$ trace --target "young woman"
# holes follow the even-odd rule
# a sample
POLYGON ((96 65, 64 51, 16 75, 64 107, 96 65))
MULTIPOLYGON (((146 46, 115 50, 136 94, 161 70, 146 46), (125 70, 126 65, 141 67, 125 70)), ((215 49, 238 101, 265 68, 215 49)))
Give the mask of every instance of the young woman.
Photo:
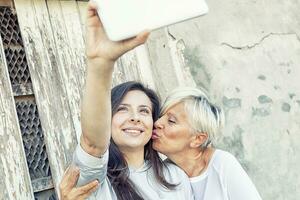
POLYGON ((212 144, 220 133, 224 122, 224 118, 222 110, 217 106, 211 103, 207 96, 201 90, 194 88, 178 88, 171 92, 167 97, 162 107, 161 116, 155 123, 155 129, 153 135, 153 148, 164 154, 173 162, 182 169, 189 176, 194 195, 196 200, 262 200, 254 185, 235 157, 228 152, 213 148, 212 144))
MULTIPOLYGON (((82 125, 82 135, 78 146, 74 154, 74 163, 79 168, 80 174, 77 185, 80 186, 96 179, 99 184, 99 186, 89 198, 98 200, 102 199, 109 200, 142 200, 173 199, 171 200, 193 199, 191 189, 188 178, 184 172, 174 165, 169 163, 163 163, 159 157, 157 152, 152 149, 152 144, 151 139, 154 122, 158 117, 159 111, 159 101, 157 96, 152 90, 145 88, 142 84, 134 82, 129 82, 118 85, 111 90, 112 73, 115 60, 129 50, 146 41, 148 33, 143 33, 133 39, 121 42, 113 42, 108 40, 104 32, 100 21, 96 13, 96 8, 94 4, 90 2, 88 6, 87 35, 87 60, 88 65, 85 91, 82 103, 81 121, 82 125)), ((78 199, 83 197, 74 196, 62 182, 61 187, 61 199, 68 199, 74 198, 78 199)))

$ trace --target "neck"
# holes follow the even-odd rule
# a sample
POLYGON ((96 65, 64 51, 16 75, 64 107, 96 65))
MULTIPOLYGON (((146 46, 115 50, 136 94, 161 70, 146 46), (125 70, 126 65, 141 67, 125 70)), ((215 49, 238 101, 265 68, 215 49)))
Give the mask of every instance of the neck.
POLYGON ((208 147, 208 148, 204 150, 196 149, 189 149, 185 151, 179 152, 181 153, 176 153, 176 155, 172 155, 168 156, 170 160, 171 160, 178 166, 183 170, 184 170, 188 177, 193 177, 201 175, 206 169, 207 168, 212 155, 214 151, 214 149, 210 147, 208 147))
POLYGON ((137 169, 144 165, 144 148, 143 148, 139 150, 129 150, 131 149, 122 150, 122 152, 129 167, 137 169))

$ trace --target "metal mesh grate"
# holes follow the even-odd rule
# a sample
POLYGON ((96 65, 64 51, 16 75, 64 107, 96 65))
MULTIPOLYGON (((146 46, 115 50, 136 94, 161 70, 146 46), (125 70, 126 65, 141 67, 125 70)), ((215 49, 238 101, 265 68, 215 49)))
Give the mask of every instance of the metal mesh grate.
POLYGON ((7 62, 10 78, 12 84, 12 88, 15 96, 25 95, 32 94, 32 85, 26 58, 25 51, 22 45, 22 40, 16 14, 15 14, 11 8, 7 7, 0 7, 0 18, 1 36, 3 43, 4 47, 5 55, 7 62))
POLYGON ((51 175, 48 158, 46 151, 46 148, 44 142, 43 134, 39 118, 36 104, 34 100, 24 100, 20 101, 16 101, 16 105, 22 136, 28 165, 31 178, 33 180, 43 177, 47 177, 51 175))
POLYGON ((21 49, 16 48, 14 49, 10 48, 6 48, 5 50, 5 54, 9 72, 11 82, 12 86, 17 85, 26 85, 30 83, 31 84, 30 74, 29 71, 28 67, 25 53, 24 49, 20 48, 21 49))
POLYGON ((0 7, 0 17, 1 35, 3 43, 4 46, 9 45, 18 45, 22 46, 22 42, 21 35, 16 15, 11 8, 7 7, 0 7))
POLYGON ((35 193, 35 199, 33 200, 58 200, 58 199, 54 190, 52 189, 53 190, 48 190, 41 192, 35 193))

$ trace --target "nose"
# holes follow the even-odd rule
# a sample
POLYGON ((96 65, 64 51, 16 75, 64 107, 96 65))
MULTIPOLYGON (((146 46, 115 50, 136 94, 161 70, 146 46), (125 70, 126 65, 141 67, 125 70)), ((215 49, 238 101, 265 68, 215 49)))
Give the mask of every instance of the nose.
POLYGON ((130 121, 133 122, 137 122, 135 123, 140 122, 140 119, 138 114, 133 112, 130 117, 130 121))
POLYGON ((161 118, 159 118, 159 119, 155 121, 154 126, 156 129, 160 129, 164 128, 164 127, 161 121, 161 118))

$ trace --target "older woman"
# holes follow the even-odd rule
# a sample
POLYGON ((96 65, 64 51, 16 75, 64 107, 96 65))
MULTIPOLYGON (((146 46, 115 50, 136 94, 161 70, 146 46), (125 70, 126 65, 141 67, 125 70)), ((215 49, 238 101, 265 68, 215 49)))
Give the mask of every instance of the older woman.
POLYGON ((221 109, 210 101, 203 91, 195 88, 179 88, 171 92, 167 97, 162 107, 161 116, 155 123, 155 129, 152 137, 153 141, 153 148, 164 154, 173 162, 182 169, 189 176, 194 195, 196 200, 260 200, 261 198, 254 185, 235 157, 228 152, 213 148, 212 145, 219 134, 224 123, 224 115, 221 109))

